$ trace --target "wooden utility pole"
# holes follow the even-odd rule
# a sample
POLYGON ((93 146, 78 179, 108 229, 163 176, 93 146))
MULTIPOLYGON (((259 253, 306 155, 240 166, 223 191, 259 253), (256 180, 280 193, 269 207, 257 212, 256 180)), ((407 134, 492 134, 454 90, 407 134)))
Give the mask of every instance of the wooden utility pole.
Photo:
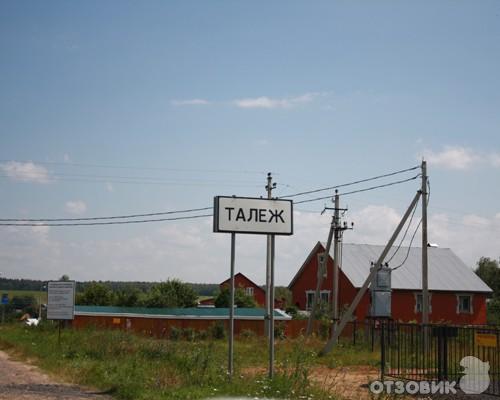
POLYGON ((421 166, 422 172, 422 185, 421 189, 422 195, 422 324, 429 324, 429 304, 428 281, 428 248, 427 225, 427 195, 428 197, 427 188, 427 171, 426 162, 424 159, 421 166))

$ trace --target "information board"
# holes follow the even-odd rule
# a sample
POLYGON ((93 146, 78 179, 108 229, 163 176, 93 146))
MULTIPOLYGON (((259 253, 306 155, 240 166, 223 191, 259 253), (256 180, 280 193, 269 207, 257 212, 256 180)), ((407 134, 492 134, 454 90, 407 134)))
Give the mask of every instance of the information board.
POLYGON ((74 320, 75 291, 75 281, 53 281, 48 283, 47 319, 52 320, 74 320))

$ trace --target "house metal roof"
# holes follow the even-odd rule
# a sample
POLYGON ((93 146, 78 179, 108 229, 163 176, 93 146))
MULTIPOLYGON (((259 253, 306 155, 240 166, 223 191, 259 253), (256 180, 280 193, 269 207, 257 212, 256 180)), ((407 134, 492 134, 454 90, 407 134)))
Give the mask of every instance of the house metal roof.
MULTIPOLYGON (((101 316, 124 317, 154 318, 167 319, 229 319, 229 308, 153 308, 131 307, 93 306, 75 306, 75 315, 86 316, 101 316)), ((264 308, 235 308, 235 319, 263 320, 265 312, 264 308)), ((274 314, 275 320, 288 320, 292 318, 280 310, 275 309, 274 314)))
MULTIPOLYGON (((428 253, 429 291, 477 292, 484 292, 488 293, 493 292, 473 271, 448 248, 428 247, 428 253)), ((372 262, 376 262, 385 246, 379 245, 357 244, 344 243, 342 247, 341 270, 356 288, 361 287, 369 274, 372 262)), ((404 290, 421 290, 422 249, 418 247, 401 247, 391 261, 388 267, 395 268, 401 264, 409 251, 408 257, 401 267, 392 272, 392 288, 404 290)), ((290 288, 302 272, 309 259, 319 246, 327 247, 324 243, 318 242, 307 259, 290 284, 290 288)), ((394 254, 396 246, 389 251, 386 261, 394 254)), ((333 246, 330 251, 330 257, 333 257, 333 246)))
MULTIPOLYGON (((428 268, 429 290, 434 291, 487 292, 493 292, 473 271, 448 248, 428 247, 428 268)), ((379 245, 357 244, 343 244, 342 249, 341 269, 355 287, 361 287, 369 273, 371 262, 376 262, 385 246, 379 245)), ((408 257, 402 266, 392 273, 392 289, 422 290, 421 280, 422 274, 422 249, 417 247, 401 247, 391 261, 388 267, 395 268, 401 264, 409 251, 408 257)), ((386 261, 390 258, 397 248, 393 247, 389 252, 386 261)), ((329 255, 333 257, 333 248, 329 255)))

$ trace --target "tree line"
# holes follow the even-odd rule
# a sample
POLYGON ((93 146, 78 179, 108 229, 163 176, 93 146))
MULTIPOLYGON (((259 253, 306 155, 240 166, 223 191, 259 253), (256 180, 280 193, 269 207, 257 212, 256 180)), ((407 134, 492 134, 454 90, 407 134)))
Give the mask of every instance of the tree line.
POLYGON ((487 257, 481 257, 477 264, 475 272, 493 291, 492 297, 487 301, 487 313, 488 323, 498 325, 500 325, 500 266, 498 261, 487 257))

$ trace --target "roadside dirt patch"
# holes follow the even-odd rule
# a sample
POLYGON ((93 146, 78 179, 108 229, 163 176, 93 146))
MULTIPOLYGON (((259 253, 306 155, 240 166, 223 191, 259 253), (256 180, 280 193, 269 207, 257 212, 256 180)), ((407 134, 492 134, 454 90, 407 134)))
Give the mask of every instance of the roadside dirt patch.
POLYGON ((365 366, 349 366, 330 369, 326 367, 317 367, 312 370, 311 378, 325 389, 347 400, 365 400, 373 398, 368 389, 368 384, 379 377, 380 371, 376 368, 365 366))
POLYGON ((88 389, 55 381, 55 379, 43 373, 35 366, 13 360, 4 352, 0 350, 0 400, 36 400, 88 399, 111 400, 111 397, 95 393, 88 389))

